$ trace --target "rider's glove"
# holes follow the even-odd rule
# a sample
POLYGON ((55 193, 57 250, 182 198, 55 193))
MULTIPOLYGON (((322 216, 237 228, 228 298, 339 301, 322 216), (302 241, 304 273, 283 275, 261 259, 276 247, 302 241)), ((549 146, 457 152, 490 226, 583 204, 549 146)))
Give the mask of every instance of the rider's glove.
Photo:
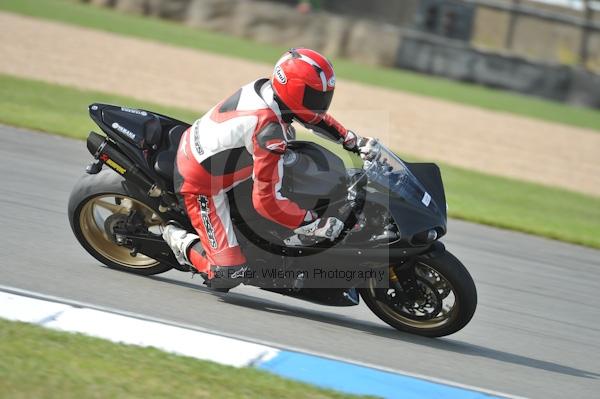
POLYGON ((309 224, 300 227, 294 230, 294 233, 305 236, 326 238, 332 241, 336 239, 339 236, 343 229, 344 225, 342 221, 334 217, 330 217, 326 219, 320 218, 309 224))
POLYGON ((346 150, 354 152, 360 155, 363 160, 370 161, 374 159, 379 151, 379 145, 377 140, 369 137, 362 137, 350 130, 348 130, 343 142, 343 146, 346 150))
POLYGON ((357 142, 357 147, 361 158, 365 161, 372 161, 376 158, 380 151, 380 145, 377 139, 366 137, 360 137, 357 142))
POLYGON ((350 130, 348 130, 342 144, 344 149, 354 152, 358 153, 358 146, 357 148, 358 139, 360 138, 357 134, 350 130))

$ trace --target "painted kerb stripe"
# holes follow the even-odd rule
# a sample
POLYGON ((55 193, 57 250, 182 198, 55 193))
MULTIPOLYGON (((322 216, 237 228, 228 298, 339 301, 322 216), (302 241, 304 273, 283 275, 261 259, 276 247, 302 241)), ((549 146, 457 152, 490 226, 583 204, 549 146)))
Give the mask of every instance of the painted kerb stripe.
POLYGON ((74 301, 60 298, 42 299, 44 295, 9 287, 0 287, 0 318, 31 323, 63 331, 76 332, 117 342, 147 347, 154 347, 169 352, 238 367, 256 367, 289 378, 348 393, 374 395, 386 398, 456 398, 460 399, 506 397, 512 396, 457 384, 434 381, 418 376, 412 376, 312 354, 276 348, 267 344, 252 342, 207 331, 202 331, 144 317, 124 314, 117 310, 93 308, 79 305, 74 301))

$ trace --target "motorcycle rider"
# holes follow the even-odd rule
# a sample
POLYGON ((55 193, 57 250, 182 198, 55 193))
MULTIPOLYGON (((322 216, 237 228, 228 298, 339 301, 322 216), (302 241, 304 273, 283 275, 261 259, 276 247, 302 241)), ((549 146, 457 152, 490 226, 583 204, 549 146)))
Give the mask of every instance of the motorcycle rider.
POLYGON ((208 278, 207 285, 219 289, 232 288, 241 282, 247 270, 246 260, 234 233, 226 192, 241 182, 253 177, 252 201, 259 214, 302 235, 327 238, 333 241, 343 230, 343 223, 335 217, 320 218, 311 210, 303 209, 280 193, 283 176, 283 158, 288 140, 294 140, 295 132, 291 125, 294 120, 317 133, 342 144, 346 150, 353 151, 368 159, 376 144, 376 140, 360 137, 344 127, 327 113, 334 92, 336 80, 332 64, 318 52, 303 47, 290 50, 280 58, 270 79, 259 79, 244 86, 231 96, 219 103, 190 127, 182 137, 177 155, 174 181, 176 191, 182 198, 189 218, 198 234, 192 234, 174 224, 167 224, 162 236, 169 245, 180 263, 192 266, 208 278))

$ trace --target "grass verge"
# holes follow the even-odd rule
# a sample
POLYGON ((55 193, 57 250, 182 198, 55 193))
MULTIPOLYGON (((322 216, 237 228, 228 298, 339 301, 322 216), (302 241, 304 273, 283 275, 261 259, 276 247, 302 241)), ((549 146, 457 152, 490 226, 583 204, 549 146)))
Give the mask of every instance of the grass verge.
MULTIPOLYGON (((157 19, 126 14, 65 0, 0 0, 0 10, 8 11, 116 33, 153 40, 176 45, 272 64, 286 48, 262 44, 223 34, 194 29, 179 24, 157 19)), ((543 120, 593 129, 600 130, 600 111, 572 106, 508 92, 490 89, 480 86, 394 69, 361 65, 347 60, 335 60, 337 74, 341 77, 364 83, 442 99, 487 109, 511 113, 543 120)))
MULTIPOLYGON (((600 248, 600 198, 589 196, 568 191, 470 171, 441 164, 451 217, 534 234, 574 243, 600 248)), ((201 113, 181 109, 171 108, 127 98, 95 92, 79 90, 67 87, 0 75, 0 122, 12 125, 44 131, 82 139, 93 129, 98 130, 88 116, 86 107, 93 102, 103 102, 153 110, 187 121, 193 121, 201 113)), ((340 148, 311 134, 311 139, 325 144, 329 149, 340 148)), ((337 150, 347 163, 354 161, 347 152, 337 150)))
POLYGON ((103 93, 83 90, 31 80, 16 78, 0 74, 0 121, 13 126, 19 126, 81 139, 86 137, 90 130, 100 130, 88 116, 87 108, 89 104, 96 102, 123 105, 130 105, 140 108, 150 109, 183 120, 195 120, 200 113, 121 97, 103 93))
POLYGON ((0 365, 0 396, 8 398, 116 398, 120 397, 137 398, 179 397, 186 398, 332 398, 355 397, 285 379, 269 373, 249 368, 236 368, 190 358, 173 355, 156 349, 116 344, 105 340, 82 335, 55 331, 33 325, 8 321, 0 319, 0 351, 2 358, 0 365))

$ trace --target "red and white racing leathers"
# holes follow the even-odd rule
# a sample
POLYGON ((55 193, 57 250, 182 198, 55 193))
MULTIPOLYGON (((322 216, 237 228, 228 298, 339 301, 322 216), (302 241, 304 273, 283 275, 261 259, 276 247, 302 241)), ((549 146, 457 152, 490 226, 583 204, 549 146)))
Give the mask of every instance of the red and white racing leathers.
MULTIPOLYGON (((210 266, 237 266, 245 263, 246 259, 240 248, 234 232, 226 193, 237 184, 249 178, 254 178, 252 196, 254 208, 264 217, 289 228, 294 229, 313 220, 313 214, 280 194, 283 169, 283 154, 286 148, 290 126, 283 120, 278 104, 274 101, 272 88, 268 79, 260 79, 246 85, 230 97, 218 104, 196 122, 184 133, 178 151, 176 162, 175 189, 183 198, 188 215, 200 238, 202 249, 197 245, 189 249, 188 258, 198 271, 210 274, 210 266)), ((318 125, 308 127, 341 143, 348 131, 328 114, 318 125)))

